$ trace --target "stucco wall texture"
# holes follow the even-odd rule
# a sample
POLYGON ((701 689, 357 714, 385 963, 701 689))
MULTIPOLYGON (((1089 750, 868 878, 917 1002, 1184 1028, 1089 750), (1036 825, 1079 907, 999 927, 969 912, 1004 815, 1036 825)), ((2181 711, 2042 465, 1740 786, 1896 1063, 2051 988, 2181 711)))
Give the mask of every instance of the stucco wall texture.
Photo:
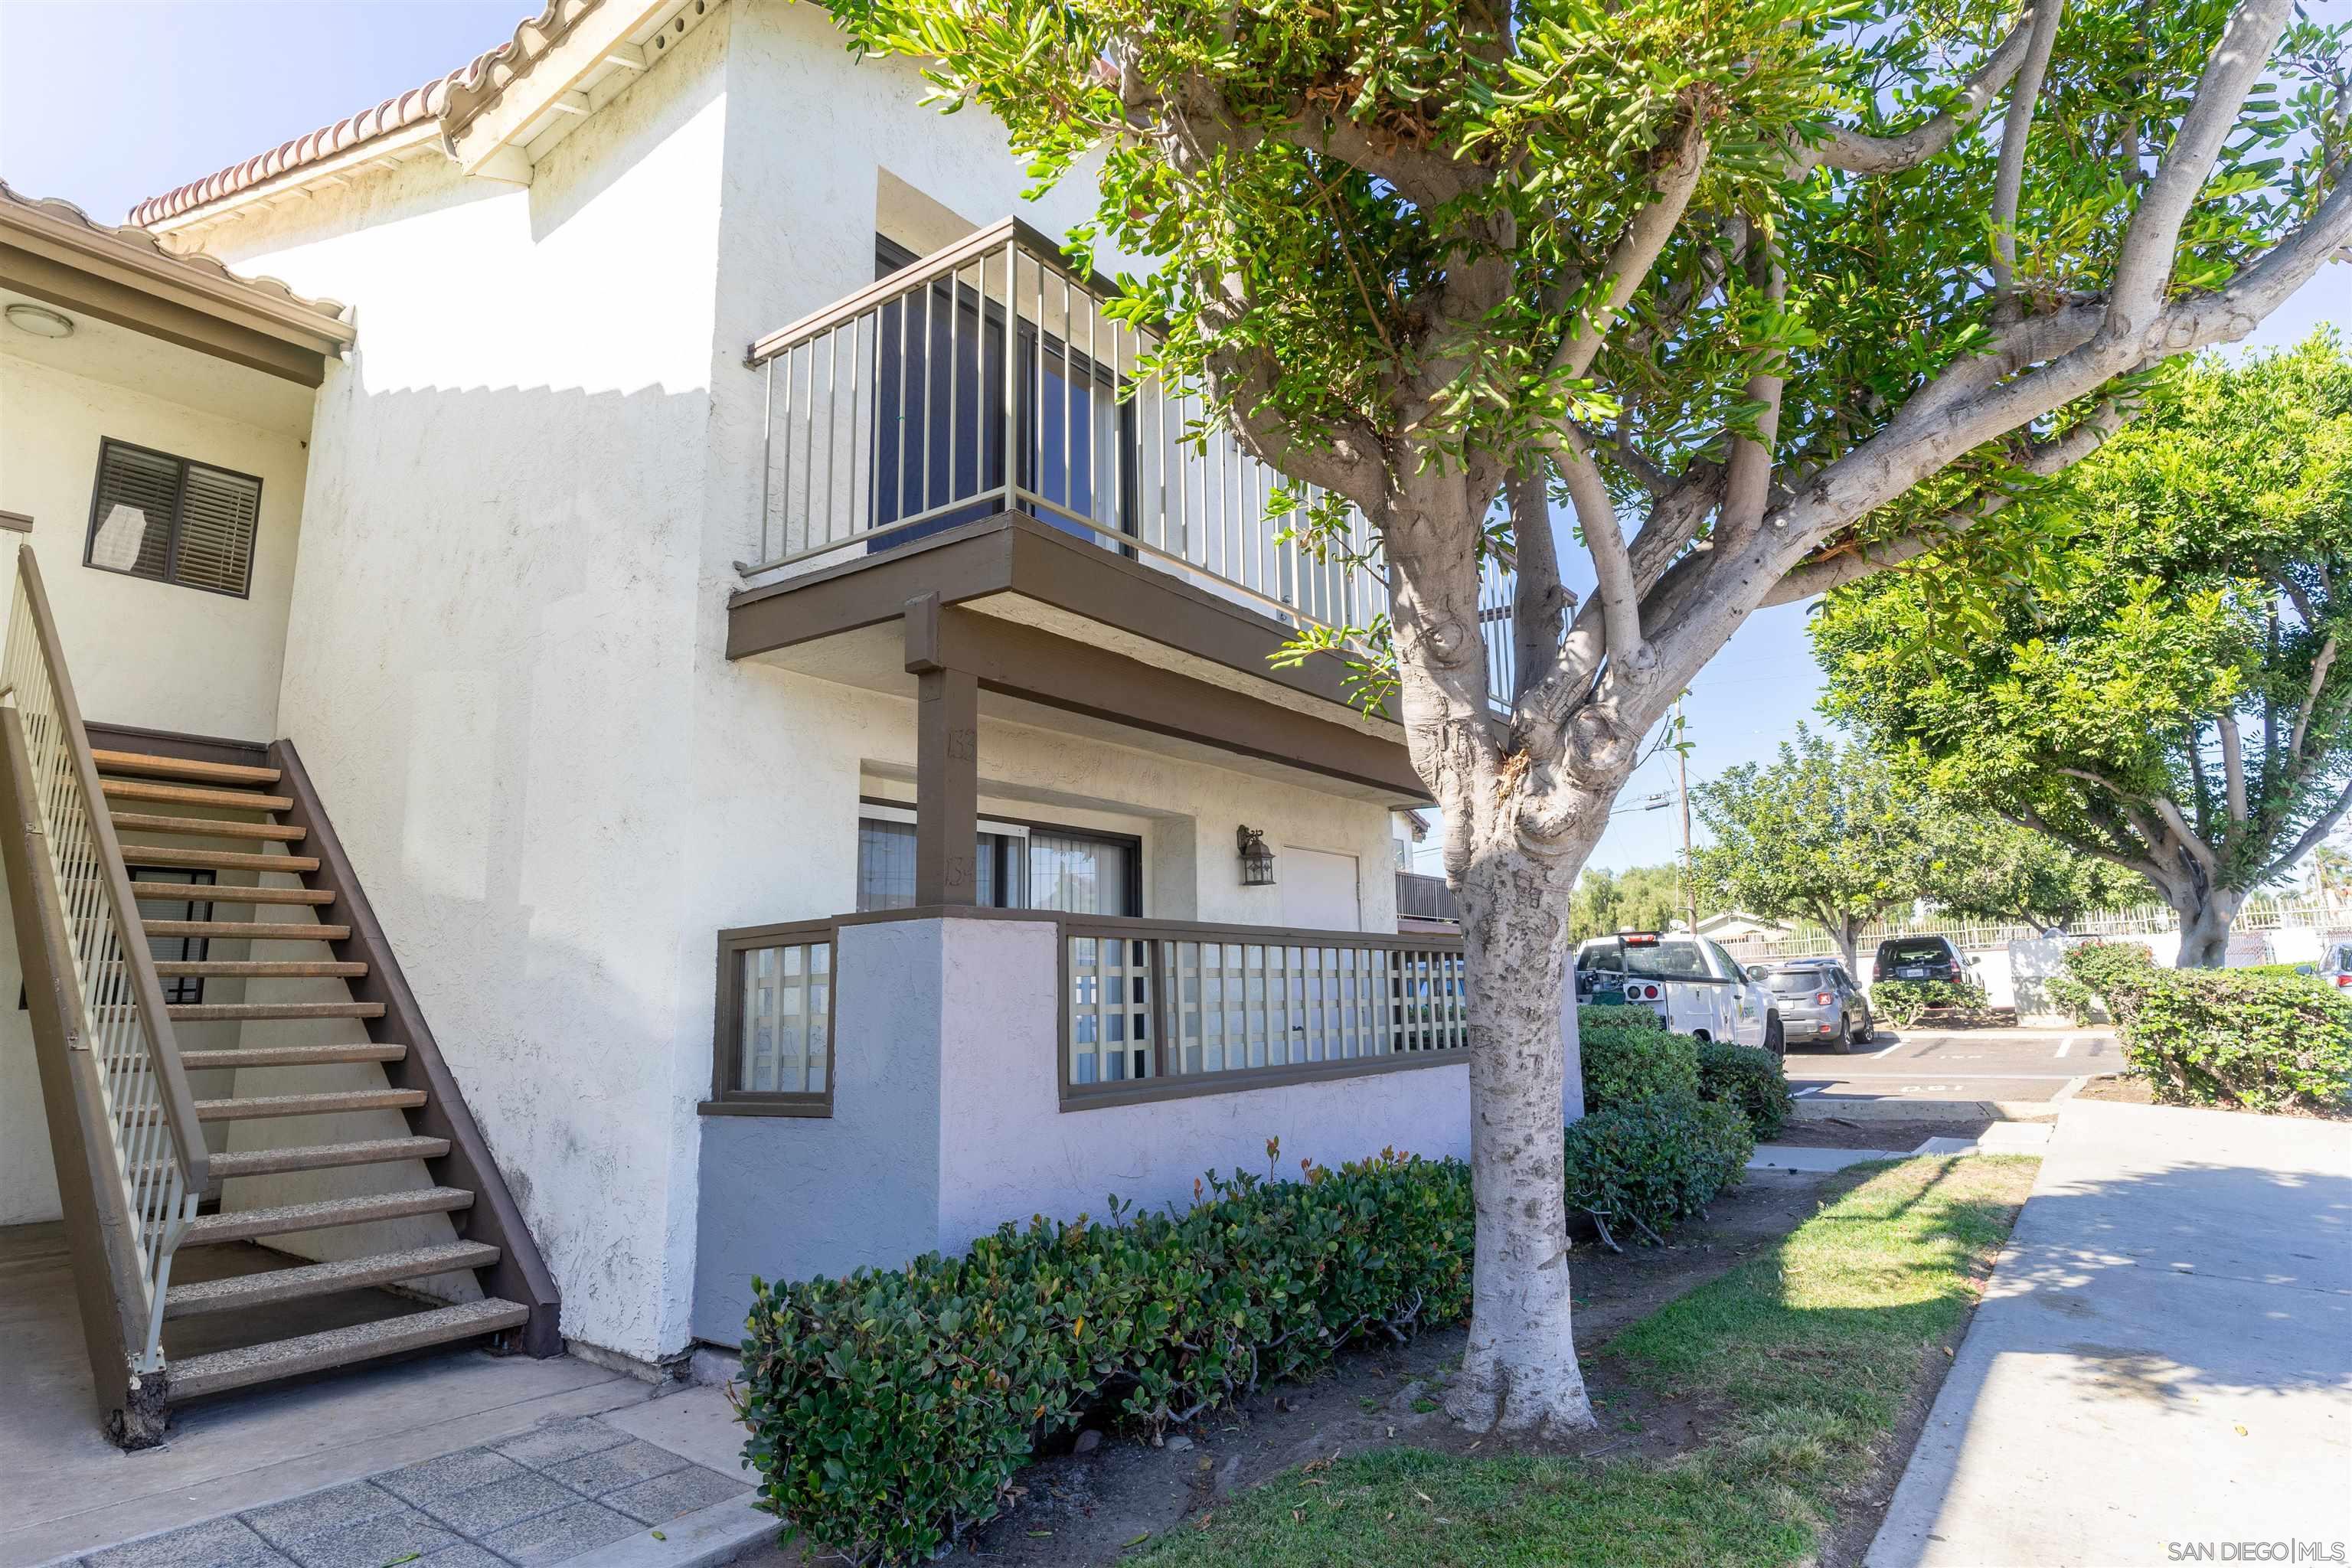
POLYGON ((1280 1174, 1296 1177, 1300 1158, 1332 1165, 1390 1148, 1433 1157, 1468 1156, 1468 1070, 1458 1063, 1140 1105, 1062 1111, 1058 1099, 1059 960, 1053 924, 1005 919, 947 919, 845 926, 840 933, 836 1001, 838 1079, 832 1119, 711 1118, 705 1137, 694 1330, 698 1339, 727 1344, 740 1340, 752 1275, 790 1279, 898 1264, 929 1249, 957 1250, 1007 1220, 1104 1215, 1109 1194, 1148 1207, 1192 1202, 1194 1180, 1207 1170, 1266 1172, 1268 1140, 1280 1140, 1280 1174))
MULTIPOLYGON (((897 1144, 922 1122, 903 1080, 845 1095, 851 1117, 782 1127, 698 1117, 709 1087, 714 934, 720 928, 836 913, 852 905, 860 787, 912 767, 911 703, 724 658, 725 599, 757 543, 762 380, 740 363, 746 342, 868 283, 887 175, 979 226, 1011 211, 1059 233, 1092 205, 1082 180, 1034 204, 989 118, 926 110, 911 68, 853 62, 819 7, 734 0, 539 162, 529 188, 467 180, 428 160, 247 219, 212 246, 227 258, 353 305, 361 343, 320 392, 276 731, 295 739, 563 1293, 567 1336, 644 1362, 677 1354, 709 1314, 693 1309, 698 1240, 709 1270, 786 1269, 767 1226, 805 1231, 808 1255, 847 1258, 930 1207, 908 1242, 942 1240, 938 1181, 897 1144), (803 1171, 856 1174, 863 1192, 846 1217, 802 1197, 803 1171), (740 1180, 723 1213, 698 1215, 697 1164, 740 1180), (902 1098, 889 1116, 863 1121, 883 1087, 902 1098)), ((1264 889, 1240 889, 1230 841, 1237 820, 1361 859, 1368 926, 1393 921, 1385 814, 1376 805, 1048 731, 989 721, 980 737, 984 790, 1037 817, 1061 809, 1129 813, 1144 820, 1153 912, 1236 922, 1276 919, 1264 889)), ((880 981, 859 987, 874 1030, 920 1000, 880 981)))

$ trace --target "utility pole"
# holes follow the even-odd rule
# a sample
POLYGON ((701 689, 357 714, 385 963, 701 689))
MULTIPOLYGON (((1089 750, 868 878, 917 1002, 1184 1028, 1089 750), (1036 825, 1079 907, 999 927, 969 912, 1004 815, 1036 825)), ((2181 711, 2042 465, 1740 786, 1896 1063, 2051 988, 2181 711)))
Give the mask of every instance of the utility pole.
POLYGON ((1678 698, 1675 704, 1675 721, 1682 825, 1684 873, 1688 923, 1693 938, 1696 940, 1698 921, 1687 769, 1686 751, 1682 744, 1683 724, 1682 700, 1678 698))

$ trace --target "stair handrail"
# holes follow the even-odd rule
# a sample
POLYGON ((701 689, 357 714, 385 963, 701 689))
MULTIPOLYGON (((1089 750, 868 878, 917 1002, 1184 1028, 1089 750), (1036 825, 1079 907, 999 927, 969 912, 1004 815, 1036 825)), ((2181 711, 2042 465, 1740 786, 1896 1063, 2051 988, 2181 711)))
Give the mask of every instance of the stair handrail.
POLYGON ((131 1279, 111 1281, 129 1319, 134 1307, 146 1320, 131 1352, 132 1369, 143 1376, 162 1370, 162 1321, 173 1258, 209 1181, 208 1154, 161 984, 99 778, 95 758, 33 551, 21 545, 5 653, 0 658, 0 696, 16 707, 21 724, 37 827, 73 972, 64 991, 68 1048, 90 1053, 102 1128, 111 1145, 100 1158, 120 1180, 134 1250, 131 1279))

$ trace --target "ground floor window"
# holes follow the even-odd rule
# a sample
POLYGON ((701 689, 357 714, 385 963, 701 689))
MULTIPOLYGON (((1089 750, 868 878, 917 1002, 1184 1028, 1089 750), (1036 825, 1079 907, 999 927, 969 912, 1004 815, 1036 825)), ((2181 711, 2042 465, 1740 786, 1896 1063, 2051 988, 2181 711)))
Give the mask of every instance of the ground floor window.
MULTIPOLYGON (((194 889, 214 886, 217 873, 208 869, 194 870, 133 865, 127 868, 131 881, 143 887, 153 884, 185 884, 193 889, 189 899, 139 898, 136 902, 142 921, 205 921, 212 920, 212 902, 194 895, 194 889)), ((148 939, 152 955, 155 961, 181 964, 205 961, 209 939, 191 936, 160 936, 148 939)), ((161 984, 166 1005, 201 1004, 204 998, 204 979, 199 975, 174 974, 163 976, 161 984)))
MULTIPOLYGON (((985 907, 1040 910, 1078 914, 1139 916, 1141 912, 1140 841, 1135 837, 1050 825, 983 818, 979 825, 976 903, 985 907)), ((915 889, 915 827, 913 808, 883 803, 861 805, 856 893, 859 912, 912 907, 915 889)))

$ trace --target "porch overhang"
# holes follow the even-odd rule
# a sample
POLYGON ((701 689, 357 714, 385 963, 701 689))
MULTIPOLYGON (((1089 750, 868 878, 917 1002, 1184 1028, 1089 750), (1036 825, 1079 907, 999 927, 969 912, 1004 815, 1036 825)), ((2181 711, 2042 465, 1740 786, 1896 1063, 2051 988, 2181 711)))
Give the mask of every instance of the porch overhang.
POLYGON ((1320 652, 1286 668, 1270 664, 1293 628, 1162 571, 1016 513, 1003 513, 889 551, 736 594, 730 605, 728 655, 848 684, 923 699, 967 683, 1004 718, 1061 717, 1126 732, 1129 743, 1203 748, 1243 764, 1297 771, 1339 784, 1349 794, 1393 805, 1423 804, 1429 795, 1411 767, 1402 727, 1350 705, 1341 660, 1320 652))

